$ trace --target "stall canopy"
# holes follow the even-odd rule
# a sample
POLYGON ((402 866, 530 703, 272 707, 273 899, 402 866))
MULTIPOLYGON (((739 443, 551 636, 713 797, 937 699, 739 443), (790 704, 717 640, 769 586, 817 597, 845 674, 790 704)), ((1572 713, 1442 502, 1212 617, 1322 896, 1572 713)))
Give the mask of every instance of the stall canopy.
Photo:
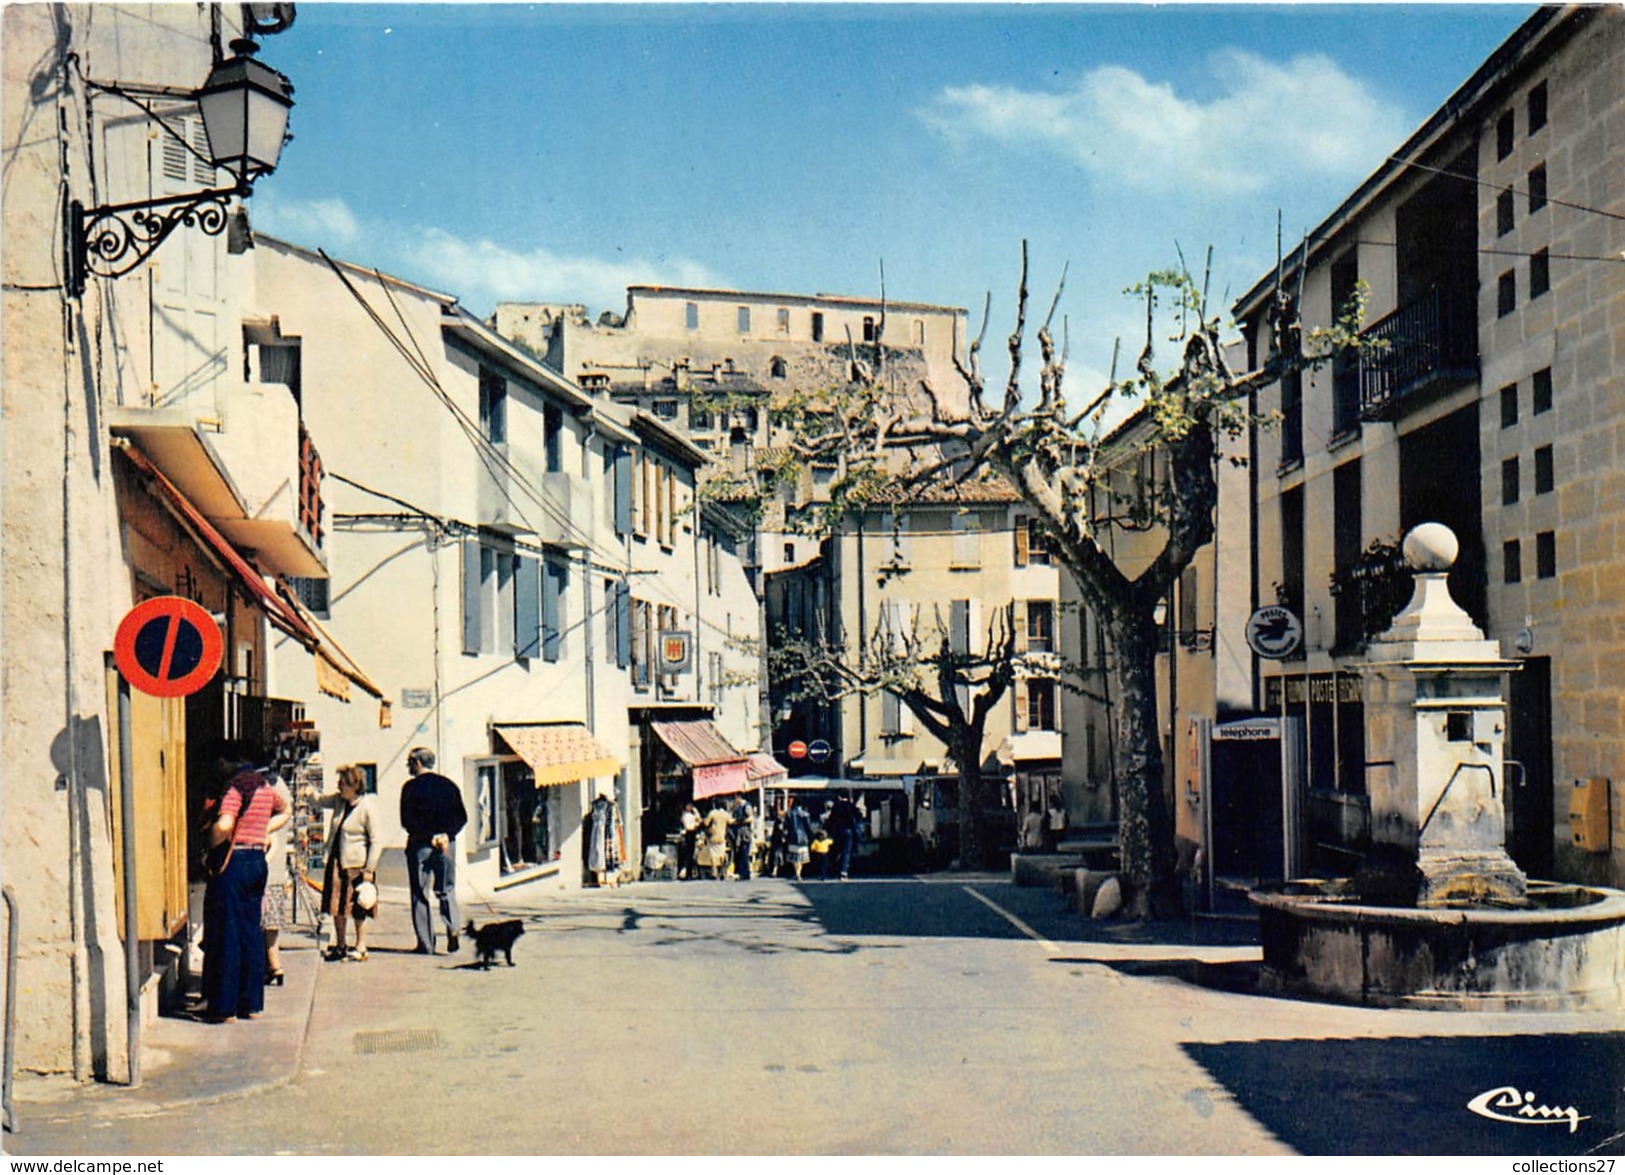
POLYGON ((535 724, 499 724, 494 727, 502 741, 530 767, 537 787, 561 785, 617 772, 623 764, 606 750, 581 723, 539 723, 535 724))
POLYGON ((749 774, 750 760, 730 743, 711 720, 704 719, 653 721, 649 724, 653 731, 691 771, 695 800, 749 790, 753 785, 749 774))
POLYGON ((747 772, 751 785, 757 787, 784 787, 788 777, 788 770, 772 756, 761 752, 753 752, 748 755, 747 772))

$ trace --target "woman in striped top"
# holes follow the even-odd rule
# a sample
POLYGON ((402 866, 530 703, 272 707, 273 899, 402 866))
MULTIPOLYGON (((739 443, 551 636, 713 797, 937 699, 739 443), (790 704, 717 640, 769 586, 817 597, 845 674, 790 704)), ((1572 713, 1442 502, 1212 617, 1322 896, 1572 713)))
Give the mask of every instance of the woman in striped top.
POLYGON ((223 868, 211 874, 205 891, 203 948, 205 954, 202 983, 207 1019, 221 1022, 251 1018, 264 1009, 265 946, 260 924, 261 905, 268 874, 266 850, 270 835, 288 822, 292 811, 282 793, 249 760, 238 762, 219 804, 218 813, 209 833, 211 844, 218 849, 231 846, 223 868))

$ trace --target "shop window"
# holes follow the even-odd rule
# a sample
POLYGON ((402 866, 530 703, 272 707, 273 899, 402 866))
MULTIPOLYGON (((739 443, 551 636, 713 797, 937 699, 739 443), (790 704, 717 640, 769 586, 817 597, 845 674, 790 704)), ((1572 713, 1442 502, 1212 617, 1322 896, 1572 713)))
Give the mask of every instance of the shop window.
POLYGON ((471 821, 478 848, 498 847, 501 874, 505 876, 531 870, 559 859, 563 813, 557 788, 536 786, 531 768, 518 759, 501 758, 475 761, 475 803, 471 821))

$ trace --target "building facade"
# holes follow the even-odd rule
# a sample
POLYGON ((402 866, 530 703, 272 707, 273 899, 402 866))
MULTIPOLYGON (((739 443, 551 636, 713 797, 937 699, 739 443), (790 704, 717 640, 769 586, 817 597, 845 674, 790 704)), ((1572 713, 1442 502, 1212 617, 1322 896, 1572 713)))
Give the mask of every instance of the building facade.
MULTIPOLYGON (((1509 679, 1508 822, 1512 856, 1533 876, 1618 884, 1625 878, 1625 780, 1619 766, 1625 746, 1625 636, 1619 625, 1625 552, 1616 533, 1625 499, 1619 447, 1625 442, 1625 52, 1625 15, 1606 7, 1541 8, 1379 169, 1316 229, 1286 268, 1284 287, 1300 300, 1305 326, 1329 323, 1359 283, 1370 292, 1365 337, 1381 345, 1278 385, 1259 399, 1262 410, 1281 412, 1282 427, 1257 436, 1257 603, 1285 603, 1303 618, 1306 646, 1299 660, 1265 672, 1258 705, 1300 717, 1305 727, 1305 842, 1328 865, 1370 843, 1366 758, 1357 660, 1384 592, 1383 567, 1405 531, 1426 520, 1448 524, 1461 542, 1450 590, 1481 628, 1521 665, 1509 679), (1575 782, 1594 779, 1612 793, 1612 844, 1576 845, 1567 817, 1575 782)), ((1265 309, 1277 285, 1272 273, 1235 304, 1256 359, 1268 344, 1265 309)))
POLYGON ((277 24, 247 30, 237 6, 19 5, 4 11, 4 115, 9 143, 4 200, 4 740, 6 864, 19 909, 17 1064, 28 1069, 123 1079, 132 1031, 179 982, 195 922, 194 829, 227 741, 274 742, 324 690, 376 718, 378 689, 275 586, 276 577, 325 578, 327 532, 320 436, 277 370, 238 363, 253 317, 255 273, 235 196, 203 200, 195 217, 144 248, 127 206, 156 201, 169 210, 233 185, 211 160, 192 93, 247 33, 274 34, 277 24), (119 622, 138 602, 175 595, 202 607, 221 639, 222 667, 200 690, 181 698, 122 690, 112 655, 119 622), (279 675, 270 668, 276 641, 295 649, 279 675), (119 762, 121 717, 128 729, 129 763, 119 762), (132 906, 134 939, 122 933, 132 906))

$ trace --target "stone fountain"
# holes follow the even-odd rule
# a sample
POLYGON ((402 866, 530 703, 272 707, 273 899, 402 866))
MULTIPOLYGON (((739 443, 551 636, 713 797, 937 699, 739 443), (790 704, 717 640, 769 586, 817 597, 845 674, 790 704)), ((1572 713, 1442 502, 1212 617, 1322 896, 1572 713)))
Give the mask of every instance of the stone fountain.
POLYGON ((1504 676, 1516 669, 1452 599, 1445 579, 1459 549, 1452 531, 1430 522, 1408 533, 1402 550, 1416 574, 1412 600, 1367 650, 1364 691, 1372 852, 1352 879, 1293 882, 1251 895, 1259 911, 1264 953, 1262 980, 1267 989, 1375 1005, 1476 1009, 1625 1009, 1625 892, 1528 880, 1505 851, 1504 676))

